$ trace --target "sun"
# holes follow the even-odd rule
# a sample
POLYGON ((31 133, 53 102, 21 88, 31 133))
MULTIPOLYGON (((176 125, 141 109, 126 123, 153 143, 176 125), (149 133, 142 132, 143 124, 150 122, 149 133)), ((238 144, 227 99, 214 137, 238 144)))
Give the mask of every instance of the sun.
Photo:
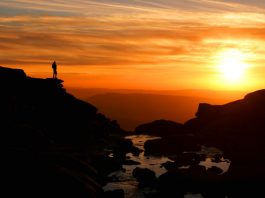
POLYGON ((239 50, 237 49, 228 49, 226 50, 221 52, 219 56, 219 62, 218 69, 222 76, 224 82, 230 84, 238 84, 245 80, 243 79, 245 78, 248 66, 249 65, 245 62, 246 58, 245 54, 239 50))

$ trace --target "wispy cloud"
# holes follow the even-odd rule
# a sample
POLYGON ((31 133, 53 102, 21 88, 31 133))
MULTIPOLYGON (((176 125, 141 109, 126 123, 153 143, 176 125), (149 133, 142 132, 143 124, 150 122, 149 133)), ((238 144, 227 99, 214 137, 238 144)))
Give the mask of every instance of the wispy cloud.
MULTIPOLYGON (((117 0, 113 1, 107 0, 94 1, 90 0, 59 0, 47 1, 41 0, 37 1, 29 0, 1 0, 0 5, 0 65, 14 66, 18 65, 31 71, 43 73, 42 68, 54 59, 60 62, 60 65, 67 67, 63 72, 68 73, 83 73, 95 71, 96 75, 105 75, 113 69, 116 74, 119 69, 121 75, 125 73, 132 78, 140 75, 138 71, 145 70, 153 71, 154 76, 158 76, 162 80, 171 77, 173 82, 174 75, 180 75, 178 83, 182 84, 190 79, 195 78, 195 74, 199 74, 196 78, 204 78, 215 73, 211 66, 213 61, 211 57, 219 50, 231 47, 253 52, 257 54, 255 61, 257 62, 263 58, 261 49, 265 42, 265 11, 247 1, 189 0, 184 1, 158 0, 149 1, 137 0, 117 0), (33 65, 40 69, 32 69, 33 65)), ((123 83, 124 78, 113 78, 117 84, 123 83)), ((143 80, 147 73, 142 73, 143 80)), ((112 79, 108 73, 108 80, 112 79)), ((152 78, 148 75, 147 81, 152 78)))

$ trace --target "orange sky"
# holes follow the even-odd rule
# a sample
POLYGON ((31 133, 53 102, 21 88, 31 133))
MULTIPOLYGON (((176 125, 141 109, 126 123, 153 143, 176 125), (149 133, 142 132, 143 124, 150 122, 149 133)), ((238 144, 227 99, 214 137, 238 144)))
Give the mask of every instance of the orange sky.
POLYGON ((65 80, 65 85, 69 87, 82 87, 144 89, 230 89, 253 90, 263 88, 265 69, 263 65, 265 57, 265 4, 260 1, 250 0, 156 0, 151 1, 131 0, 100 0, 96 1, 84 0, 45 0, 0 0, 0 65, 23 68, 29 75, 36 77, 52 77, 51 62, 56 59, 58 66, 58 77, 65 80), (227 82, 218 69, 218 65, 227 58, 225 54, 231 49, 240 51, 244 58, 244 62, 248 66, 240 82, 227 82))

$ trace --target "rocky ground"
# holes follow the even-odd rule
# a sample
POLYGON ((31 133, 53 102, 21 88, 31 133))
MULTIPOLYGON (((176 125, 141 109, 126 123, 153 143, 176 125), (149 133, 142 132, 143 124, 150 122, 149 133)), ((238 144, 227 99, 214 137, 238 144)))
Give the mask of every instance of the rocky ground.
MULTIPOLYGON (((257 197, 261 195, 265 186, 265 146, 264 142, 265 138, 265 90, 260 90, 246 95, 243 99, 223 105, 200 104, 197 112, 196 117, 181 125, 182 124, 162 120, 156 121, 142 125, 136 128, 136 133, 141 134, 141 130, 145 133, 160 135, 161 139, 152 140, 145 142, 145 150, 147 155, 175 155, 174 162, 168 162, 162 165, 169 171, 157 178, 157 185, 158 193, 150 197, 182 197, 188 193, 198 193, 206 197, 257 197), (211 145, 220 149, 224 152, 212 157, 212 161, 219 162, 228 158, 231 162, 228 172, 224 173, 217 166, 207 170, 199 164, 206 156, 199 154, 199 150, 203 146, 211 147, 211 145), (183 166, 188 166, 188 168, 182 169, 183 166), (159 133, 156 129, 159 128, 159 133)), ((139 182, 141 185, 142 181, 140 178, 139 182)))
MULTIPOLYGON (((97 112, 97 108, 72 96, 63 87, 63 81, 59 79, 39 79, 26 76, 23 70, 0 67, 0 88, 1 92, 0 103, 0 120, 1 142, 3 153, 1 163, 2 169, 3 192, 9 197, 96 197, 125 197, 122 189, 105 192, 101 188, 109 181, 108 174, 116 170, 121 169, 123 164, 134 165, 138 163, 126 158, 128 151, 138 156, 141 151, 134 146, 131 141, 123 138, 125 133, 116 122, 109 119, 97 112), (113 157, 108 157, 112 153, 113 157)), ((171 161, 162 164, 168 171, 157 178, 151 170, 138 168, 133 171, 133 175, 139 182, 139 188, 148 187, 157 189, 145 197, 183 197, 187 193, 198 193, 206 197, 256 197, 263 192, 265 181, 265 90, 260 90, 249 94, 243 99, 223 105, 200 104, 196 117, 183 124, 175 123, 171 121, 160 120, 137 127, 136 134, 160 135, 161 139, 148 140, 144 145, 145 155, 166 155, 171 156, 171 161), (225 173, 217 167, 207 169, 199 163, 209 156, 200 152, 203 146, 215 146, 224 152, 210 157, 216 162, 221 162, 225 159, 229 159, 231 163, 229 170, 225 173)))
POLYGON ((124 158, 125 153, 130 151, 135 152, 139 152, 133 146, 131 142, 123 139, 124 132, 115 121, 110 120, 103 115, 97 112, 97 108, 76 98, 67 92, 63 87, 63 81, 59 79, 39 79, 26 76, 23 70, 0 67, 0 88, 1 92, 0 103, 0 118, 1 144, 3 149, 3 153, 1 163, 2 170, 1 178, 3 182, 3 191, 0 193, 6 193, 4 197, 87 197, 111 197, 111 194, 116 192, 103 192, 102 187, 107 181, 107 175, 111 172, 121 168, 124 158), (111 150, 115 150, 115 158, 108 157, 111 150))

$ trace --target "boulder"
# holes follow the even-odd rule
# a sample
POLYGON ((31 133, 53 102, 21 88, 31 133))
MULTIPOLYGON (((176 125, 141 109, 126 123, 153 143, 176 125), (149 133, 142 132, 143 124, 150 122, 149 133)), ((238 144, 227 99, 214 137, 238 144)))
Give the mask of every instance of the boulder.
POLYGON ((114 158, 118 159, 119 160, 124 161, 126 159, 126 155, 127 153, 131 153, 136 156, 140 156, 139 155, 142 151, 142 150, 134 146, 131 140, 127 139, 120 139, 120 140, 116 142, 116 143, 113 147, 113 152, 114 158))
POLYGON ((105 190, 104 197, 102 198, 123 198, 125 197, 125 193, 123 189, 116 189, 118 190, 106 191, 105 190))
POLYGON ((182 127, 183 129, 183 124, 178 123, 173 121, 165 120, 157 120, 150 123, 143 124, 136 127, 134 132, 137 134, 146 134, 156 136, 162 136, 160 137, 169 136, 183 134, 183 132, 182 127))
POLYGON ((31 78, 26 75, 23 70, 0 67, 0 89, 1 93, 0 102, 0 118, 1 144, 3 153, 1 163, 4 171, 1 176, 3 183, 3 188, 9 197, 77 197, 82 198, 89 197, 93 198, 102 197, 103 193, 102 186, 108 173, 121 167, 121 164, 112 159, 108 158, 105 149, 110 147, 115 135, 120 140, 123 131, 116 123, 107 118, 103 115, 97 113, 97 108, 90 104, 76 98, 67 92, 63 87, 63 81, 59 79, 49 79, 31 78), (102 160, 95 160, 100 157, 102 160))
POLYGON ((157 180, 156 176, 154 172, 146 168, 140 168, 138 167, 134 169, 132 173, 135 178, 136 178, 139 183, 139 186, 142 187, 152 187, 156 186, 157 182, 157 180))
POLYGON ((202 148, 201 147, 198 143, 195 137, 191 136, 180 136, 176 137, 165 137, 160 139, 150 140, 146 141, 144 145, 145 151, 145 155, 162 155, 160 154, 168 155, 172 155, 170 154, 177 155, 182 153, 185 151, 198 151, 202 148))
POLYGON ((208 168, 206 172, 208 174, 206 175, 212 176, 216 176, 221 174, 222 172, 223 174, 223 170, 215 166, 211 166, 213 167, 208 168))
POLYGON ((177 167, 176 163, 174 162, 168 161, 162 164, 162 165, 165 169, 169 171, 170 170, 176 169, 177 167))
POLYGON ((184 153, 177 155, 176 161, 175 162, 178 167, 184 166, 188 166, 197 165, 201 162, 199 161, 203 161, 204 157, 204 156, 194 153, 184 153))
MULTIPOLYGON (((199 143, 208 146, 213 146, 221 149, 224 153, 225 158, 231 159, 231 164, 227 174, 225 174, 227 184, 233 186, 227 190, 235 194, 241 194, 240 191, 245 192, 248 196, 252 193, 259 191, 260 186, 264 185, 265 177, 265 146, 264 142, 265 138, 265 90, 263 89, 248 94, 242 99, 222 105, 216 105, 202 104, 200 105, 196 114, 196 118, 190 120, 184 124, 184 130, 186 130, 194 133, 198 139, 199 143), (250 184, 249 180, 256 184, 254 185, 250 184), (241 186, 238 188, 235 186, 241 186)), ((208 170, 208 175, 215 175, 221 172, 218 168, 208 170)), ((214 161, 218 162, 222 161, 221 156, 216 156, 214 161)))

